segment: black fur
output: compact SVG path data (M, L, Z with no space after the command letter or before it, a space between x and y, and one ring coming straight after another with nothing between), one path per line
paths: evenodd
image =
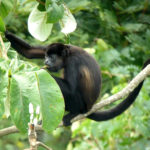
M64 78L53 77L60 87L64 97L65 101L65 109L70 113L63 117L64 125L70 125L71 119L77 115L82 113L86 113L93 105L97 99L100 93L101 81L101 75L99 67L97 63L94 58L80 48L75 46L69 45L65 45L60 43L56 43L49 45L45 47L32 47L22 40L10 33L6 32L6 37L11 43L13 48L17 50L19 53L28 58L44 58L46 55L46 59L45 63L50 67L47 68L51 71L57 71L64 68ZM114 118L122 113L134 102L140 91L144 81L142 81L133 92L131 92L129 96L123 101L115 107L111 109L93 113L87 117L96 121L102 121ZM145 63L143 68L150 64L150 59Z
M30 59L37 58L45 58L45 51L46 51L45 47L39 46L36 47L32 46L31 46L27 43L19 38L13 34L7 31L5 33L5 37L11 42L11 46L19 53L25 57Z
M129 95L128 97L115 107L111 109L99 112L96 112L88 116L88 118L92 119L96 121L103 121L111 119L119 115L125 111L135 100L139 93L143 85L144 81L144 79ZM150 65L150 59L149 59L144 63L143 68L144 69L149 63Z

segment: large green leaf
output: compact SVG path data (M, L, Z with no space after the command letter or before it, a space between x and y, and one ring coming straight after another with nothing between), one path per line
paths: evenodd
M34 106L39 105L40 105L40 97L37 91L38 91L38 89L35 74L32 72L26 72L28 73L24 73L16 74L12 75L11 83L10 88L10 110L12 119L19 130L23 132L27 131L28 124L30 116L29 115L29 103L32 102Z
M32 36L41 41L45 41L48 37L50 35L53 24L47 23L47 13L44 11L42 11L42 12L37 9L37 5L32 11L29 16L28 21L28 29Z
M59 88L59 87L53 78L44 70L39 70L41 71L24 72L13 74L12 77L10 87L10 110L12 119L19 130L23 132L26 132L30 116L29 115L29 103L30 103L34 104L33 105L35 109L37 105L39 105L41 109L42 121L43 129L48 132L50 132L54 130L58 125L62 119L64 112L64 106L63 97Z
M22 132L27 132L28 122L30 121L29 108L29 103L32 103L35 109L36 108L38 104L39 105L41 109L42 121L43 127L45 131L50 132L54 130L58 125L61 121L64 113L64 103L62 94L59 87L56 82L50 75L47 71L43 70L39 70L39 68L34 66L27 62L21 61L23 60L18 60L15 52L11 51L10 55L12 58L12 60L8 60L0 59L0 115L0 119L3 117L11 115L11 118L18 129Z
M64 112L64 104L63 97L60 90L59 86L57 85L55 80L49 75L49 73L43 70L41 70L36 73L36 74L38 81L38 85L40 97L41 102L42 116L42 125L44 130L48 132L50 132L54 130L58 125L62 119Z

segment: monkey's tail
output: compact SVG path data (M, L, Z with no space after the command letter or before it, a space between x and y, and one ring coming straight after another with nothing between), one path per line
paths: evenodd
M134 102L138 95L141 89L144 82L144 79L129 95L128 97L119 104L113 108L111 109L102 111L96 112L88 116L87 117L93 120L98 121L103 121L108 120L114 118L122 113ZM149 64L150 64L150 59L148 59L144 64L143 69Z

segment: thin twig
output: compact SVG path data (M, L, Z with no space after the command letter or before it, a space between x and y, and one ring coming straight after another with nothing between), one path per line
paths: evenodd
M40 4L45 6L45 3L40 0L35 0L40 3Z
M36 142L37 146L40 146L46 149L47 150L52 150L52 149L48 147L48 146L41 142L38 141Z
M101 150L101 148L99 144L97 139L92 135L93 136L91 136L97 146L98 150Z

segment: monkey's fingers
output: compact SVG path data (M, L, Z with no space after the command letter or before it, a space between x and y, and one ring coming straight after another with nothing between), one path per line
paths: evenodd
M50 67L48 65L44 65L41 69L48 69Z

